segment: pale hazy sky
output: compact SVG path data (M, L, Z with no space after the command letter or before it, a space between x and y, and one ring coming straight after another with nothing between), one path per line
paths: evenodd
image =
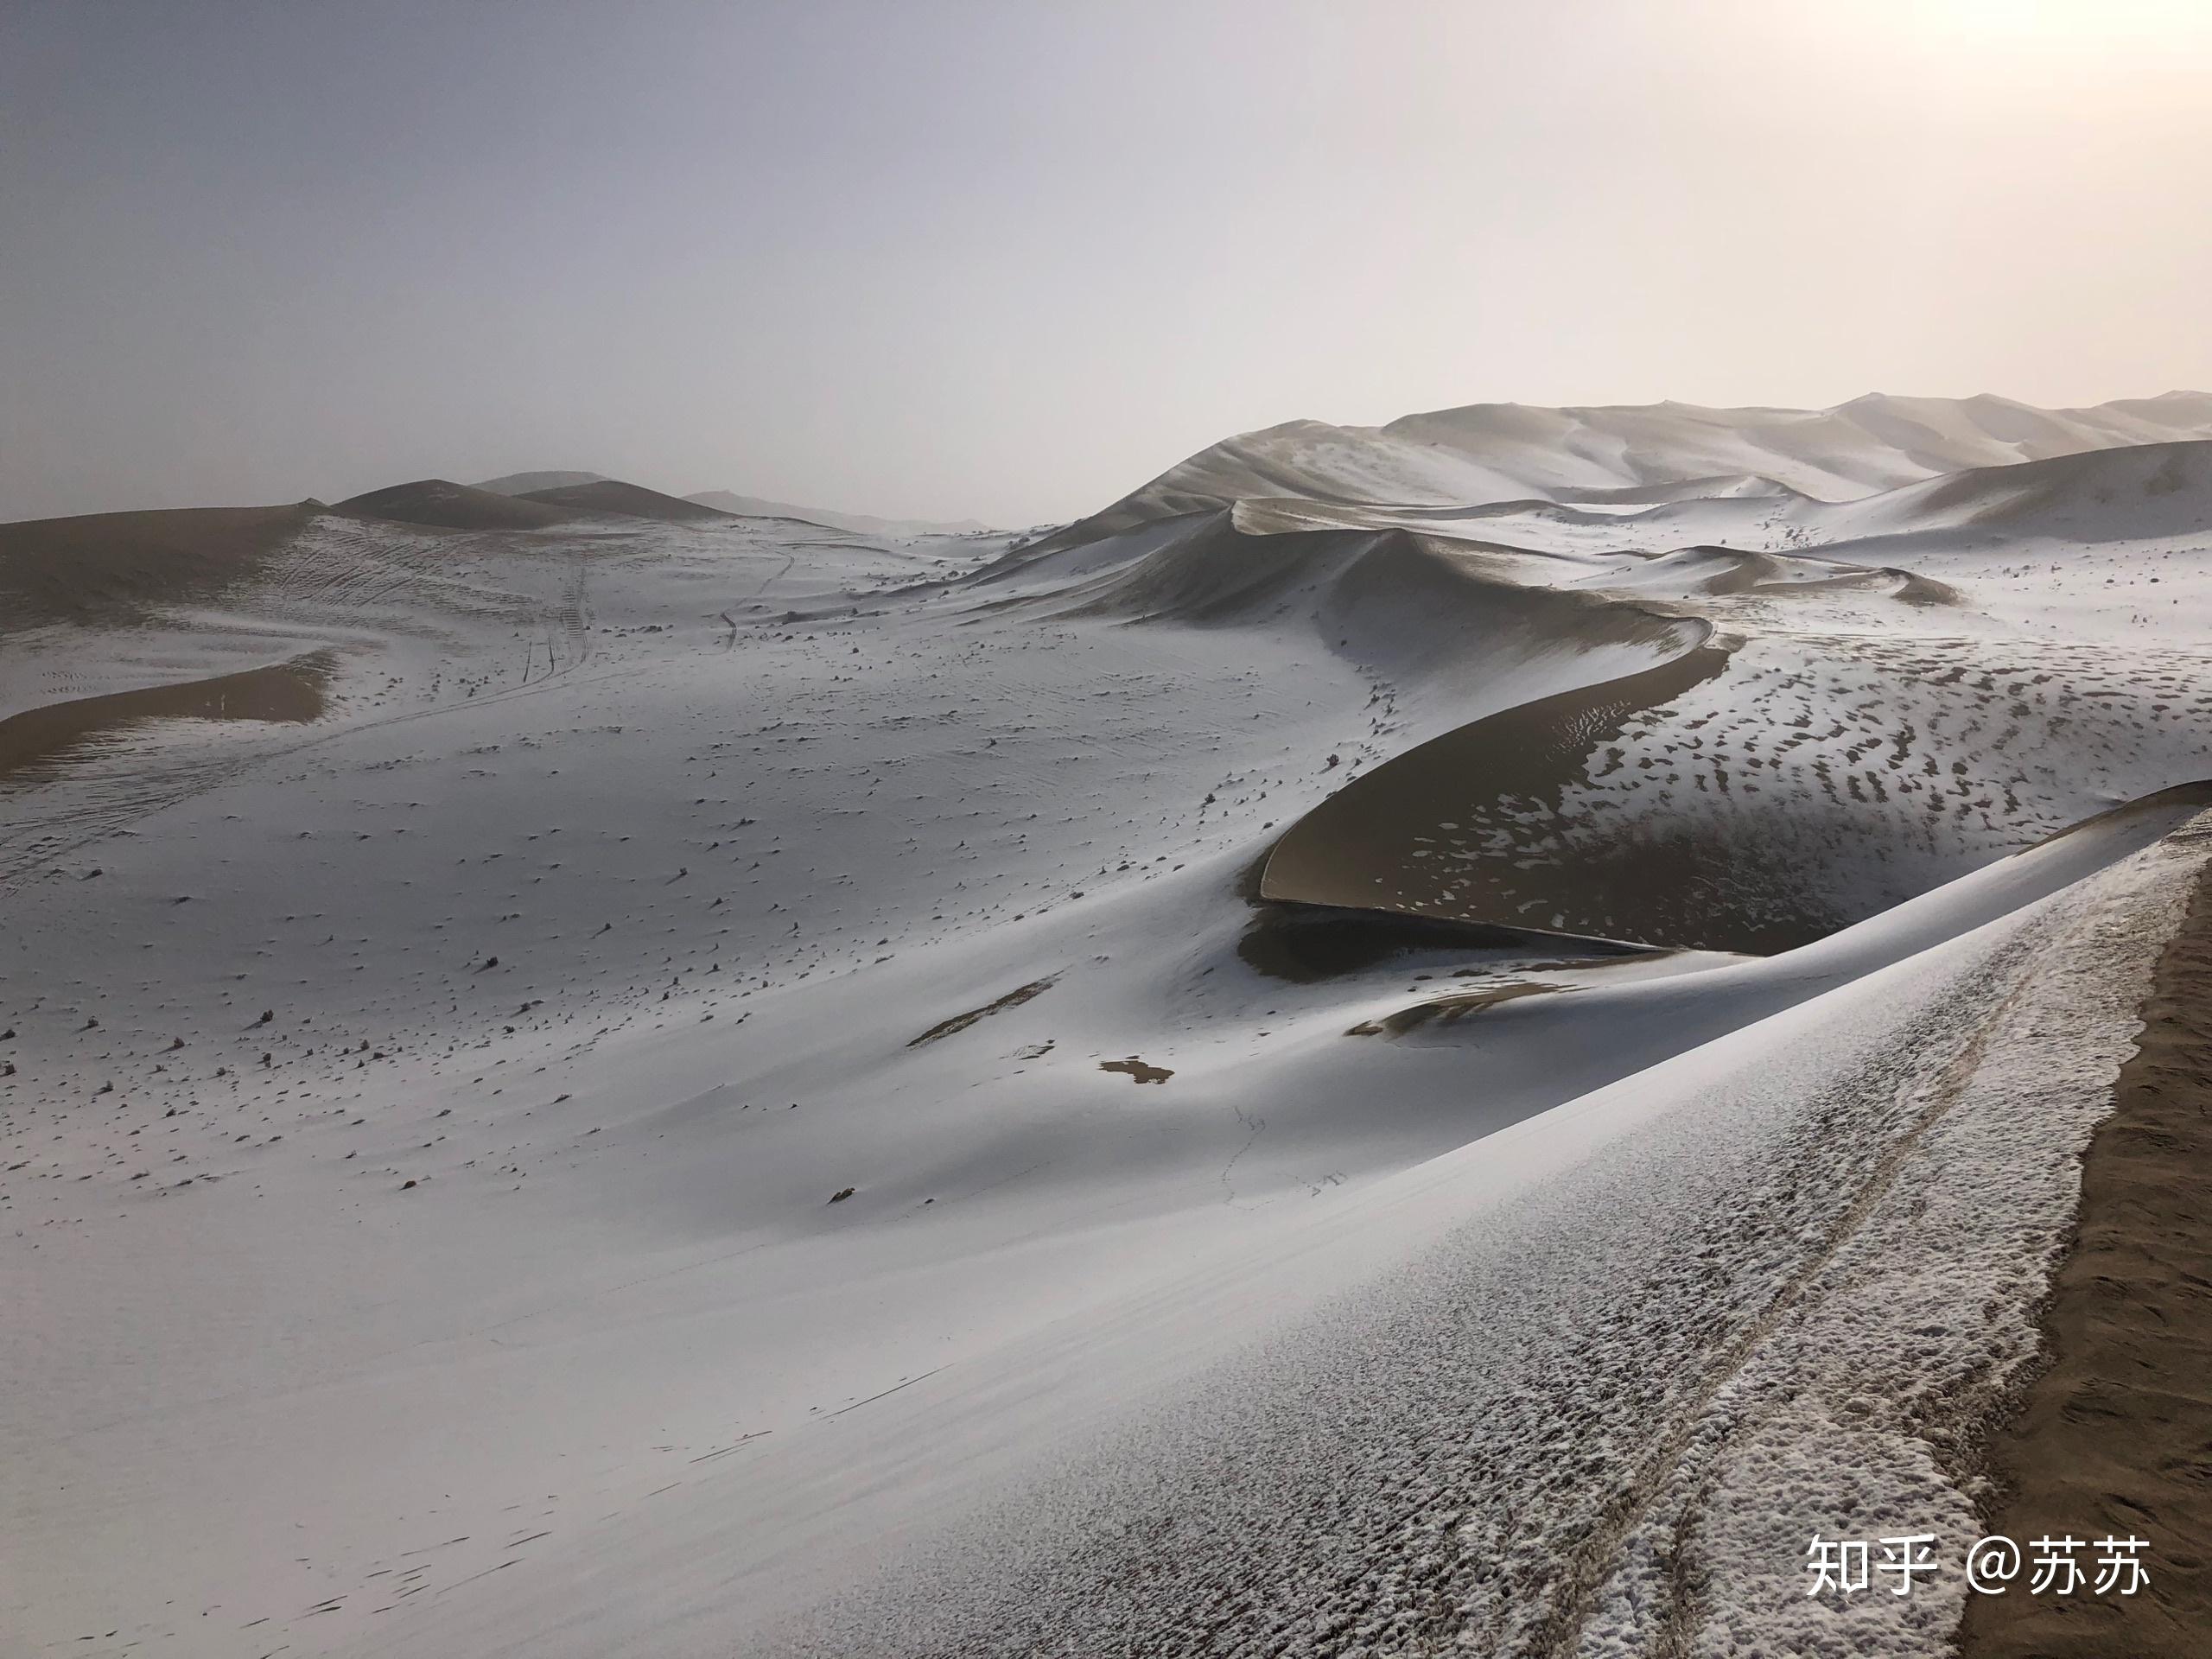
M856 511L1027 523L1090 511L1216 437L1300 416L1357 424L1473 401L1831 404L1870 390L2072 404L2212 385L2212 0L0 0L0 519L125 507L328 499L414 477L583 467L683 492L717 487Z

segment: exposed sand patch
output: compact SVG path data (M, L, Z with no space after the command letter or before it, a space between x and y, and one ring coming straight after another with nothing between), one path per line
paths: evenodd
M985 1017L1022 1005L1051 988L1055 981L1054 976L1047 976L1017 988L988 1003L946 1019L908 1041L906 1047L920 1046L968 1029Z
M302 723L319 718L325 708L324 687L335 663L329 653L319 652L286 663L202 680L82 698L51 704L0 720L0 785L35 783L48 776L72 750L154 720L175 719Z
M1699 933L1685 933L1691 918L1664 914L1667 904L1702 880L1693 847L1646 846L1613 868L1533 866L1513 842L1514 819L1528 816L1548 826L1563 815L1567 791L1599 747L1619 738L1632 715L1667 702L1726 669L1730 652L1707 645L1656 668L1554 696L1473 722L1424 744L1345 787L1296 823L1271 852L1261 880L1262 897L1313 904L1394 910L1469 922L1527 927L1548 920L1563 931L1596 934L1613 931L1582 921L1602 912L1636 919L1627 936L1656 944L1694 943L1726 950L1769 950L1802 942L1827 928L1811 919L1783 932L1738 925L1711 906ZM1491 811L1503 847L1474 859L1433 859L1426 844L1440 828L1457 829L1475 811Z
M1528 981L1516 981L1418 1002L1377 1020L1363 1021L1350 1028L1347 1034L1397 1036L1433 1021L1448 1025L1504 1003L1535 995L1565 993L1568 988Z
M1970 1597L1960 1640L1967 1659L2111 1659L2112 1656L2194 1659L2212 1635L2212 870L2200 879L2190 914L2160 961L2138 1050L2115 1083L2113 1114L2100 1127L2085 1155L2077 1239L2054 1281L2044 1325L2050 1366L2030 1388L2021 1414L1992 1451L1992 1466L2011 1494L1991 1519L1991 1529L2024 1542L2044 1536L2147 1538L2149 1586L2136 1595Z
M1162 1084L1174 1075L1173 1069L1154 1065L1135 1056L1130 1056L1124 1059L1102 1062L1099 1068L1103 1071L1128 1074L1136 1084Z

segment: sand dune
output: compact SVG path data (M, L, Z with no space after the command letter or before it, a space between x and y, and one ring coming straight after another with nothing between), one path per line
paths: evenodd
M1277 499L1011 557L978 579L991 588L1033 588L1052 613L1213 626L1308 626L1355 661L1388 660L1394 696L1416 697L1436 673L1502 677L1505 661L1646 644L1655 654L1607 670L1592 656L1547 691L1521 680L1516 700L1370 769L1294 826L1272 851L1262 891L1274 898L1668 945L1766 952L1804 943L2125 800L2196 779L2212 704L2185 661L2156 649L1993 640L1957 586L1929 575L1840 557L1697 545L1662 554L1532 552L1456 534L1353 529L1366 510L1342 504L1298 511ZM1879 497L1829 521L1859 556L1868 522L1924 524L1926 536L1957 531L1961 500L2063 501L2108 517L2104 535L2159 533L2208 445L2119 450L1974 474ZM1729 632L1715 644L1687 617L1700 608ZM1645 531L1634 513L1614 521L1622 541Z
M552 470L516 473L480 481L471 487L502 495L520 495L531 492L607 481L605 475L591 472Z
M516 499L543 505L571 513L608 513L677 523L711 521L730 516L715 508L615 480L604 479L522 493Z
M148 721L177 719L298 723L314 721L324 711L321 686L334 665L326 658L308 658L203 680L71 700L0 719L0 790L50 774L54 760L79 747Z
M1708 409L1678 404L1552 410L1485 404L1404 417L1380 429L1341 428L1301 420L1233 438L1191 457L1072 530L1079 539L1172 514L1218 508L1243 498L1285 496L1316 501L1466 505L1530 499L1604 500L1611 493L1719 477L1756 480L1729 493L1777 487L1824 500L1846 500L1945 473L2118 447L2212 437L2212 396L2179 391L2164 397L2047 412L1992 397L1958 400L1867 397L1825 410Z
M391 486L356 496L338 504L336 511L394 521L444 528L472 530L538 528L561 521L563 515L556 509L435 478Z
M945 522L895 519L803 505L721 490L690 493L682 499L695 505L739 517L782 519L870 537L951 536L986 533L988 527L976 520ZM614 482L601 474L578 471L522 472L482 481L474 487L502 494L524 495L579 486ZM653 516L667 516L665 506Z
M1966 647L1936 636L1905 643L1878 639L1772 639L1691 654L1675 665L1540 700L1459 728L1374 769L1295 825L1272 853L1263 890L1270 895L1677 945L1767 951L1803 943L2123 800L2190 781L2202 773L2212 698L2182 662L2107 658L2094 652Z
M79 620L111 625L124 621L148 604L211 595L251 572L309 522L320 507L311 501L293 506L165 510L0 524L0 634L54 620Z
M918 1654L1942 1653L1963 1610L1955 1577L1910 1600L1805 1597L1804 1538L1864 1521L1972 1535L1994 1490L1982 1456L2040 1345L2037 1312L2071 1221L2078 1166L2205 854L2212 559L2192 518L2202 398L2075 411L1872 398L1828 412L1470 409L1374 430L1296 428L1227 443L1096 518L1027 545L669 509L604 480L542 486L560 521L454 526L315 507L0 527L0 583L42 571L44 608L0 651L0 713L39 753L0 788L0 1512L10 1516L0 1646L87 1654ZM207 683L312 659L313 718L245 719Z
M1986 539L2046 536L2090 543L2202 532L2212 513L2212 442L2199 440L2086 453L2011 466L1976 468L1897 489L1846 507L1808 516L1831 543L1885 535L1924 536L1950 531L1981 531Z
M985 533L988 527L976 520L942 521L895 519L798 505L720 490L689 494L688 500L741 516L790 518L868 535L900 536L918 534L965 535Z

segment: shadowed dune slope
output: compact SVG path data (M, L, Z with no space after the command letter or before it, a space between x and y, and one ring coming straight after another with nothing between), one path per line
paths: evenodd
M515 499L561 510L567 516L588 513L611 513L673 523L713 522L733 517L717 509L616 480L603 480L524 493Z
M1041 596L1016 600L1063 616L1203 626L1271 627L1293 620L1309 622L1333 645L1355 657L1387 661L1402 678L1445 666L1488 674L1497 665L1488 658L1504 637L1518 637L1529 650L1568 655L1603 646L1631 645L1667 653L1688 648L1701 637L1704 625L1616 597L1529 585L1505 574L1514 551L1394 529L1329 529L1259 533L1241 525L1236 512L1223 510L1141 527L1105 542L1045 555L1024 566L1018 554L978 574L977 588L1058 579Z
M263 559L305 527L321 509L315 502L281 506L162 510L99 514L0 524L0 632L58 620L123 620L148 605L207 596L255 571Z
M474 488L503 495L518 496L533 492L605 481L605 475L586 471L565 470L543 470L516 473L476 482Z
M361 494L338 504L338 511L360 516L438 528L473 530L494 529L536 529L563 521L566 515L556 509L495 493L456 484L442 479L428 479L386 487Z
M1677 830L1627 841L1570 817L1567 798L1595 753L1623 741L1630 721L1727 670L1729 652L1707 644L1659 667L1547 698L1474 722L1425 744L1348 785L1295 823L1270 852L1261 881L1264 899L1400 912L1460 921L1612 937L1640 943L1753 951L1785 949L1833 930L1838 917L1812 897L1780 918L1713 902L1735 850ZM1564 838L1584 843L1565 855L1530 858Z

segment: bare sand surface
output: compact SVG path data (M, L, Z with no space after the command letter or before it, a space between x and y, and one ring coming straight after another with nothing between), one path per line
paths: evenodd
M292 661L193 682L74 699L29 710L0 721L0 786L51 776L53 764L72 751L143 722L161 719L234 720L304 724L319 717L325 707L324 686L333 665L328 653L317 653Z
M1991 1530L2021 1541L2070 1535L2090 1541L2109 1536L2147 1538L2148 1586L2132 1597L2007 1594L1970 1598L1960 1644L1968 1659L2189 1659L2212 1650L2212 873L2200 880L2186 921L2161 958L2138 1051L2116 1081L2113 1108L2085 1154L2077 1238L2054 1281L2044 1322L2048 1366L2029 1388L2018 1419L1992 1450L1991 1461L2008 1495L1991 1516Z
M305 527L320 508L311 501L284 506L183 509L109 513L0 524L0 637L22 628L58 621L127 621L149 605L209 596L256 571L263 559Z
M390 521L435 527L469 530L539 528L564 520L569 515L556 507L435 478L391 486L353 497L340 504L337 511Z
M1622 936L1643 944L1755 951L1785 949L1834 930L1834 916L1806 916L1778 927L1736 918L1705 891L1726 892L1728 870L1700 868L1697 843L1634 847L1610 869L1578 867L1570 872L1532 868L1515 830L1524 817L1553 836L1566 817L1565 791L1595 753L1618 739L1632 717L1725 671L1729 652L1707 645L1660 667L1555 696L1471 723L1384 764L1301 818L1272 849L1261 881L1263 898L1395 910L1456 920ZM1482 858L1448 861L1427 855L1440 834L1471 823L1489 831Z

